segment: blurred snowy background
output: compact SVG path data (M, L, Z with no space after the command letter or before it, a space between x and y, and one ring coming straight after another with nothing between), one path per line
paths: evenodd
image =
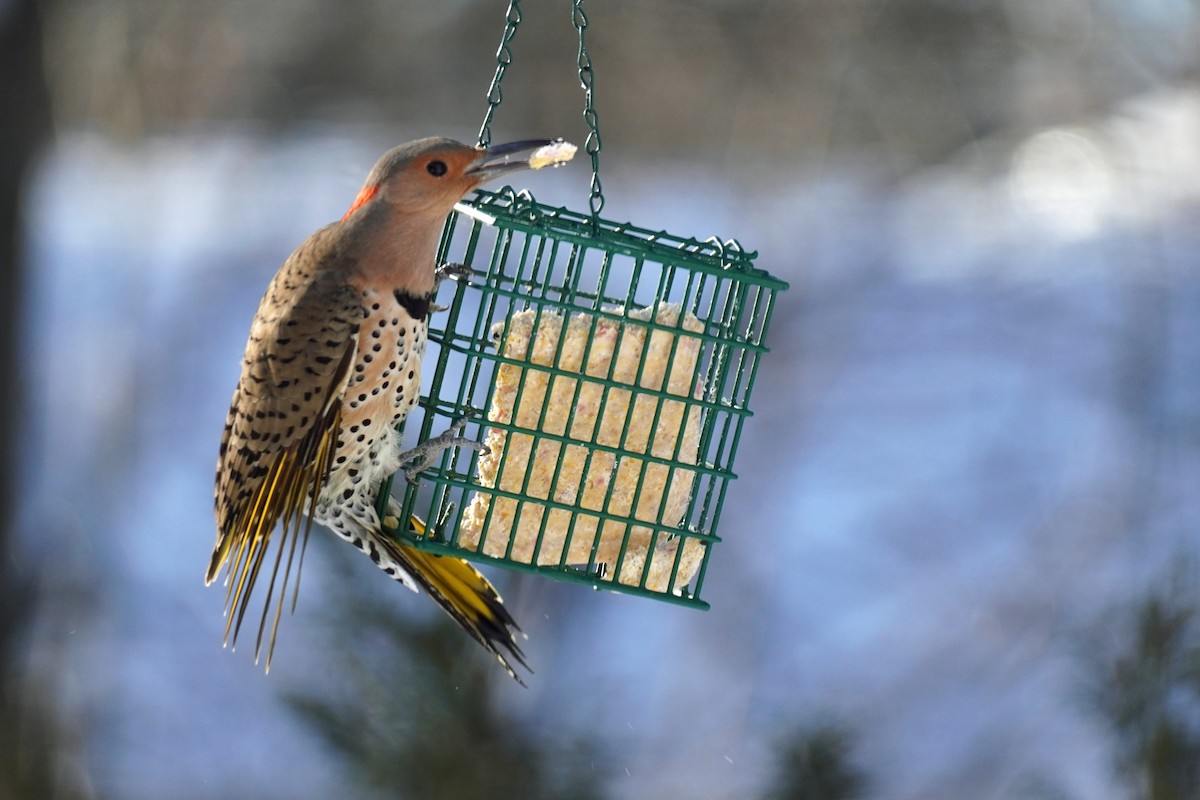
M1090 800L1200 798L1200 122L1200 4L1193 0L795 0L589 3L608 217L683 235L737 237L792 286L781 301L706 585L707 613L492 571L529 638L530 686L521 690L433 608L327 537L313 537L298 613L284 624L272 674L264 679L248 652L221 649L223 592L201 586L212 543L211 468L249 321L270 274L305 235L343 212L378 153L419 135L476 136L504 16L504 2L0 0L0 271L4 320L3 513L0 546L0 798L314 798L337 797L810 798ZM568 1L526 0L494 137L584 136ZM585 208L588 176L586 162L526 180L540 200Z

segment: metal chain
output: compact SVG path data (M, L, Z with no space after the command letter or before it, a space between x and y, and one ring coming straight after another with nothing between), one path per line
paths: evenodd
M585 105L583 117L589 131L584 150L590 155L592 168L591 190L589 202L594 224L604 206L605 200L599 175L599 154L601 147L598 116L594 106L594 74L589 53L586 46L585 33L588 23L588 19L583 9L583 0L573 0L573 23L578 32L578 75L581 86L585 91Z
M585 34L589 21L583 8L583 0L572 0L572 20L578 34L578 77L585 94L584 121L589 131L583 148L590 155L592 171L589 204L594 223L605 204L602 186L599 176L599 155L602 145L600 136L598 116L594 106L594 72L586 42ZM513 57L510 45L522 20L519 0L510 0L502 39L496 55L497 68L487 94L488 106L478 137L478 147L488 147L491 143L491 123L496 110L503 100L501 84L506 71L513 61Z
M496 54L497 68L487 94L488 108L478 136L478 147L488 147L491 143L491 130L490 125L497 107L501 104L503 98L501 83L506 70L513 60L510 44L516 34L517 29L522 20L519 0L511 0L506 15L506 23L501 42Z

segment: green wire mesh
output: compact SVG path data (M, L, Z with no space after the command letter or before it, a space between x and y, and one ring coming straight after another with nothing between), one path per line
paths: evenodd
M417 548L706 609L701 592L737 450L776 295L788 285L753 266L755 254L730 241L684 239L545 205L507 188L499 192L480 192L457 206L444 229L438 262L469 265L471 278L457 281L449 308L432 316L424 368L431 381L420 401L424 411L419 440L436 435L454 421L469 416L465 436L490 445L491 453L482 456L469 448L450 447L419 481L400 490L404 520L414 513L429 524L396 533Z

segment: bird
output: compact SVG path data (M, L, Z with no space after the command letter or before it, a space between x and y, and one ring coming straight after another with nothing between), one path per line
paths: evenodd
M218 535L204 583L211 585L226 568L225 643L234 645L265 560L270 576L254 653L258 663L278 580L278 598L267 638L265 671L269 672L288 583L296 564L291 606L294 613L305 546L314 521L369 556L387 574L414 591L422 589L521 684L513 663L529 669L515 636L522 633L492 584L465 560L418 550L386 534L375 505L382 481L406 463L418 462L417 470L432 452L453 444L484 447L448 432L405 452L396 427L417 403L429 315L438 309L433 300L442 272L434 263L445 219L459 199L482 183L519 170L543 165L548 147L562 143L544 138L476 148L439 136L398 145L380 157L344 216L314 232L286 259L269 284L254 317L221 440L216 473L214 507ZM278 543L273 560L265 555L278 528ZM398 504L389 497L387 517L398 515ZM409 524L419 529L425 524L414 515Z

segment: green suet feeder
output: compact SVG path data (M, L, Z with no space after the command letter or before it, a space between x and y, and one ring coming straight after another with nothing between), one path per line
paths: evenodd
M737 451L776 296L788 285L754 266L755 255L733 241L687 239L602 219L597 164L599 142L591 100L591 71L582 39L586 19L575 1L581 45L580 74L589 95L585 116L592 131L586 147L593 161L591 214L538 204L527 192L481 191L459 204L447 222L438 255L439 263L466 265L472 274L457 281L449 309L432 315L424 369L431 377L419 439L424 440L467 416L466 435L489 446L489 453L454 446L400 493L404 520L412 513L426 521L426 527L397 532L416 548L706 609L701 593ZM511 7L487 121L499 102L498 82L512 55L503 56L521 15Z

